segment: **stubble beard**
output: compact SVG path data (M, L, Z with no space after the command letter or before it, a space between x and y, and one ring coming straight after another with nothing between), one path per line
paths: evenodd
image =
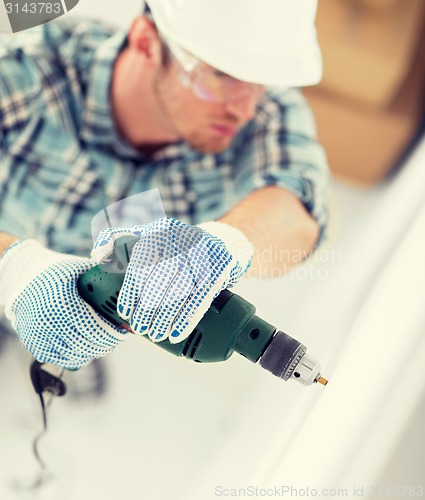
M193 149L202 153L218 154L222 152L230 146L232 141L218 138L216 140L207 138L202 135L202 131L197 130L191 131L187 131L179 125L186 120L180 109L174 108L174 113L170 101L170 93L172 100L172 95L164 81L165 70L158 74L154 82L154 91L166 125L170 130Z

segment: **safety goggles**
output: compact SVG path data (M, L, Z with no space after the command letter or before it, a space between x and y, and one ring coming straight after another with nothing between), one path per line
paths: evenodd
M216 69L203 62L179 46L160 35L161 42L169 49L169 52L176 63L179 71L179 78L183 86L191 90L195 96L203 101L221 103L240 99L249 95L253 95L255 99L259 99L264 92L264 86L246 82L236 79L227 74Z

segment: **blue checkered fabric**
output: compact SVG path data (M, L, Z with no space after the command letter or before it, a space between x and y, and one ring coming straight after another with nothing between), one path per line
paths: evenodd
M93 215L117 200L154 188L159 189L167 216L192 224L219 218L253 190L270 185L280 186L295 194L318 222L323 236L327 220L328 167L323 150L316 140L312 115L301 93L295 89L283 90L269 89L260 102L255 118L242 129L228 150L218 154L205 154L195 151L183 142L172 144L149 156L143 154L125 142L116 129L110 108L109 93L113 64L126 42L126 33L100 22L85 20L66 19L52 22L19 35L2 37L0 48L0 230L24 238L34 238L51 248L66 253L88 254L93 245L90 226Z

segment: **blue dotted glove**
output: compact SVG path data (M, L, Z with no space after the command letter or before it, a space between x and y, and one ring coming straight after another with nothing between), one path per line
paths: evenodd
M114 325L94 311L79 295L77 289L77 278L96 264L91 260L58 253L47 249L34 240L25 240L11 247L0 261L0 304L5 305L5 312L18 334L22 343L34 356L37 360L70 369L76 369L88 363L92 360L110 353L126 336L126 331Z
M135 333L148 334L153 341L161 341L168 338L171 343L179 343L188 336L208 309L212 301L222 290L235 284L248 268L253 254L253 246L239 230L223 223L209 222L200 226L187 225L173 218L161 218L155 222L144 225L125 228L113 228L102 231L97 238L91 256L99 263L106 262L110 259L116 239L121 236L138 236L138 240L134 245L118 299L117 306L118 314L129 323Z

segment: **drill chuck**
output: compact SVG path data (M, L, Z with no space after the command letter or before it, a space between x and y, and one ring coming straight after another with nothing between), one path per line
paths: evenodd
M266 348L259 361L260 366L286 381L292 378L304 385L310 385L314 382L319 382L325 385L319 378L323 379L320 374L320 364L317 360L306 353L306 347L299 342L288 335L281 331L277 331Z

